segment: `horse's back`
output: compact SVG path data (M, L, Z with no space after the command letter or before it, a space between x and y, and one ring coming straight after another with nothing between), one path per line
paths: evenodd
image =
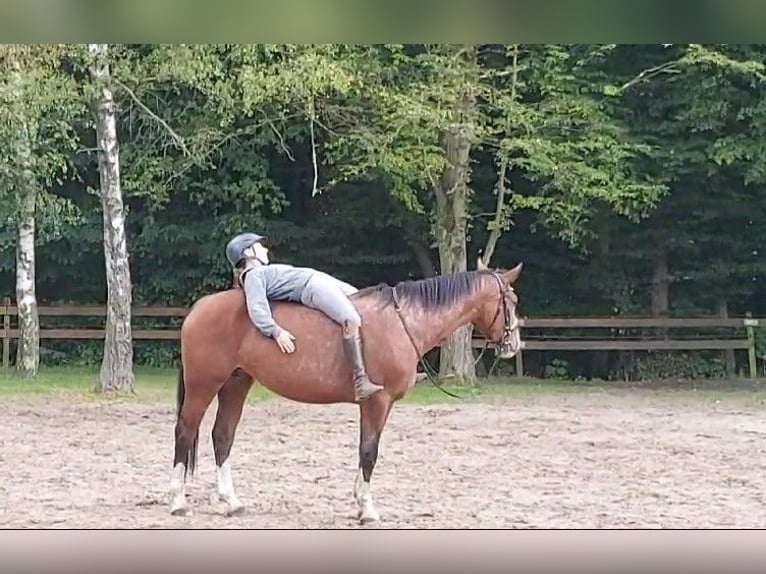
M295 335L296 351L290 354L283 353L273 340L259 333L248 316L244 292L237 288L202 296L191 309L182 327L182 345L188 346L185 355L194 354L196 364L204 364L219 356L228 365L220 371L242 368L265 386L284 396L307 402L333 402L349 399L351 369L343 351L341 327L321 311L293 302L271 301L270 305L275 322ZM391 367L397 364L398 358L392 333L396 333L395 314L385 313L379 297L369 296L373 292L366 290L350 297L362 318L362 333L369 375L382 382L391 376L402 377Z
M193 303L183 321L181 328L182 333L190 331L198 327L208 329L213 324L219 324L223 320L230 318L238 312L247 311L243 292L238 289L230 289L204 295Z
M232 320L237 317L245 317L249 320L244 292L240 289L233 288L201 296L192 306L183 323L187 329L198 324L203 329L208 327L207 321L218 322ZM297 303L285 301L269 301L272 315L278 324L289 330L291 326L295 328L308 328L324 331L329 335L337 329L337 324L321 311ZM349 297L366 325L375 324L379 309L375 295L385 284L363 289Z

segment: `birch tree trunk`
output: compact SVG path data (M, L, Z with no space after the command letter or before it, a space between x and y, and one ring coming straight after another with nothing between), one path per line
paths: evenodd
M39 321L35 285L35 223L37 193L35 177L32 164L32 151L28 119L24 104L23 79L20 62L17 60L12 63L12 77L14 89L13 100L17 109L15 115L19 122L16 142L18 175L16 179L17 222L16 269L16 300L18 315L19 336L16 363L16 374L25 378L32 378L37 375L39 364Z
M33 186L18 190L22 195L20 205L17 239L16 260L16 300L18 312L18 320L19 334L16 364L16 371L19 376L26 378L32 378L37 375L39 364L39 321L35 285L35 215L36 193Z
M119 154L113 94L110 84L110 73L108 63L108 44L90 44L89 48L94 57L92 72L97 90L96 103L96 131L99 163L100 189L103 213L105 262L107 285L107 309L104 351L100 374L100 391L133 391L134 384L131 318L132 288L124 221L124 211L120 183Z
M436 202L436 234L441 274L467 271L467 250L466 241L468 214L470 172L470 153L475 134L475 119L476 103L467 81L465 87L456 105L454 124L444 133L443 142L447 165L435 190ZM476 377L473 354L471 345L473 328L469 325L456 331L443 345L440 352L440 377L455 375L464 381L473 382ZM463 48L457 58L467 60L468 66L475 62L475 51L471 48Z

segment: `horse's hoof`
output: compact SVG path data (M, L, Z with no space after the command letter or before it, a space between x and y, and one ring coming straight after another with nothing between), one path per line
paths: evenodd
M187 507L177 507L179 508L175 508L171 509L171 515L174 516L189 516L192 514L190 509Z
M243 505L238 505L240 506L229 507L226 512L226 516L231 517L236 517L243 516L246 512L246 507Z
M380 521L380 516L376 509L360 509L357 514L360 524L365 525L376 523Z
M359 519L360 525L365 526L375 526L379 524L380 520L379 516L369 515L362 515Z

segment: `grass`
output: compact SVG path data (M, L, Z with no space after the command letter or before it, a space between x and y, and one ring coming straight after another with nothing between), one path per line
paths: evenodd
M138 367L134 369L136 378L135 394L111 394L107 397L93 392L99 377L98 367L42 367L35 380L27 380L16 377L11 370L0 370L0 397L46 395L85 400L110 400L116 398L130 401L174 404L177 375L176 369L162 368ZM584 390L583 385L562 381L544 381L505 378L489 381L483 381L475 385L461 385L448 382L441 383L443 388L458 395L458 399L448 396L428 381L420 383L406 395L402 402L418 404L455 403L480 400L487 397L499 398L530 395L542 392L575 392ZM247 398L250 403L281 398L265 388L255 384Z
M448 396L428 381L421 382L402 399L402 403L417 404L459 404L467 402L517 400L536 396L584 393L625 392L635 391L684 399L696 398L705 401L716 401L732 399L766 402L766 380L699 381L668 381L632 384L600 381L573 381L567 380L499 377L490 379L481 379L474 385L461 385L445 381L442 388L459 395L460 399ZM135 367L136 382L134 394L112 394L105 396L94 392L99 373L98 366L90 367L42 367L36 379L26 380L16 377L11 370L0 370L0 397L48 396L87 401L118 400L174 405L177 374L176 369L143 367ZM254 403L282 398L256 384L248 395L248 403Z
M83 400L123 400L141 402L168 404L175 404L175 397L178 372L173 368L134 367L135 380L134 393L111 393L107 395L93 392L99 381L99 367L95 367L41 367L36 378L32 380L16 377L11 370L0 370L0 397L21 396L37 396L48 395ZM250 401L264 400L274 395L261 387L254 387L249 396Z
M35 379L23 379L16 376L12 370L0 370L0 396L64 396L83 399L91 398L96 400L104 396L93 392L99 378L99 367L41 367ZM173 372L167 369L140 368L135 370L136 380L136 394L123 396L127 399L133 398L140 400L173 399L175 390ZM120 397L123 395L112 395Z

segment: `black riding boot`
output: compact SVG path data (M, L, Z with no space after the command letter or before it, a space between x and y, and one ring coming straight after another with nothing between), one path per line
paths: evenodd
M358 401L368 398L376 392L383 390L383 387L374 383L368 378L364 364L361 343L361 338L358 332L350 337L344 337L343 342L344 350L353 367L353 379L355 400Z

